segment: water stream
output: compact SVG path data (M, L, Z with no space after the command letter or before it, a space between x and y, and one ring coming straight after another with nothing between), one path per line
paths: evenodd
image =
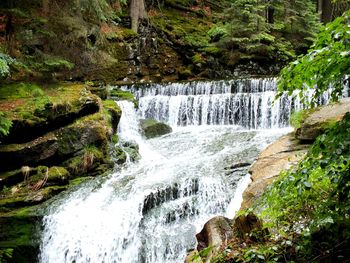
M119 127L120 141L132 141L139 144L141 159L138 163L130 163L120 171L110 175L104 182L87 185L70 194L63 200L53 205L45 218L41 247L40 262L60 263L65 262L123 262L127 263L140 262L158 263L171 262L183 262L188 251L196 246L195 234L200 231L206 221L216 215L225 215L231 218L239 207L242 192L249 182L248 167L234 168L235 164L252 163L263 148L268 144L287 132L290 113L293 109L302 107L298 102L285 97L271 105L275 91L275 81L271 79L261 80L198 82L165 85L155 84L142 87L124 87L132 90L139 101L140 109L136 112L132 103L125 101L118 102L123 112ZM138 130L138 118L155 118L168 123L174 128L172 133L158 138L147 140L143 139Z

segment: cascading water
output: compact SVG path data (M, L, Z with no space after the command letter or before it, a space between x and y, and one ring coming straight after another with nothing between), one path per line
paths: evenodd
M289 117L292 110L299 110L302 106L299 100L284 96L275 101L276 79L247 79L245 80L238 80L207 82L191 82L180 84L150 84L146 87L131 86L131 89L139 100L139 106L143 118L154 118L160 121L167 122L173 126L202 125L238 125L245 128L252 129L260 129L279 128L288 126L289 122Z
M271 106L274 93L273 80L249 80L251 81L213 82L202 82L182 84L158 85L137 89L132 88L140 102L140 115L166 121L176 128L172 134L145 141L138 132L138 115L130 102L118 102L124 112L120 122L119 133L122 141L135 141L140 147L141 160L109 176L104 182L86 185L52 206L48 214L44 219L44 227L41 247L40 262L60 263L65 262L150 262L183 262L187 251L195 247L195 235L207 220L216 215L226 214L231 217L240 204L239 195L248 181L246 174L247 168L233 168L235 164L251 162L255 159L261 149L286 131L285 129L249 130L243 128L266 128L286 126L291 109L301 106L285 97ZM199 124L217 124L212 126Z

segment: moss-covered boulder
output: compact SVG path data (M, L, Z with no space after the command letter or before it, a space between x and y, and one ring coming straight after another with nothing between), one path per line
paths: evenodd
M23 83L11 84L0 86L0 108L5 112L6 116L12 123L9 134L0 138L0 142L9 144L14 143L22 143L30 141L60 127L67 125L84 116L95 113L100 110L100 100L97 96L92 94L86 89L84 85L78 84L71 84L67 83L53 84L47 86Z
M143 134L147 139L153 138L167 134L172 132L172 128L168 125L164 123L156 121L157 120L151 119L142 119L144 120L140 120L140 127Z

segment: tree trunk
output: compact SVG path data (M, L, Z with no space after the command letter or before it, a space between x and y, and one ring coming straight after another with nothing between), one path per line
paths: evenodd
M131 0L130 7L131 26L132 30L136 32L137 34L139 23L139 19L142 19L147 18L147 12L146 14L145 4L144 0Z

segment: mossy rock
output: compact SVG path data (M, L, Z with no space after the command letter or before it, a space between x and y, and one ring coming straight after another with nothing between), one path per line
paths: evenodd
M87 89L93 94L97 95L98 96L102 99L104 100L107 99L108 95L108 91L106 86L100 86L98 87L87 85Z
M114 131L116 131L121 117L122 112L120 108L115 101L111 100L105 100L101 103L103 103L103 107L107 110L111 117L111 124L113 128Z
M36 206L32 207L20 208L7 213L0 213L0 251L9 250L11 251L11 255L6 262L37 262L37 257L39 252L40 236L40 227L42 220L42 213L38 211Z
M106 152L110 138L113 132L110 121L109 115L102 112L101 112L79 119L72 124L45 135L27 143L21 144L0 145L0 157L4 163L0 168L0 170L9 170L19 168L24 165L35 166L41 163L56 160L63 160L75 155L89 145L94 145Z
M166 124L153 119L142 119L144 120L140 120L140 127L143 134L147 139L158 137L172 132L172 128L168 125Z
M97 112L100 108L99 98L85 89L84 85L63 83L46 86L40 86L32 84L22 83L17 84L10 84L0 87L0 108L5 109L6 117L12 121L12 126L9 131L8 135L1 138L2 143L20 143L27 142L46 133L71 123L78 118Z
M141 157L139 153L139 148L138 144L134 142L129 142L130 141L126 142L122 142L122 146L125 152L128 154L131 161L136 161L140 160Z
M10 193L6 196L0 200L0 213L6 213L19 208L28 207L40 204L56 195L61 192L67 189L67 186L49 186L38 190L31 189L27 188L27 189L22 188L19 192L14 194Z
M93 176L105 173L105 172L113 167L113 165L109 158L108 154L93 145L89 145L82 150L78 155L69 159L61 164L68 170L70 174L70 178L73 178L89 176Z
M128 91L124 91L120 89L113 89L111 90L110 91L110 97L111 97L117 100L126 100L130 101L134 103L136 109L138 107L138 103L136 99L132 93Z
M63 167L55 166L48 168L48 174L47 185L65 185L69 183L69 181L70 173Z
M118 146L115 149L116 163L119 164L124 164L126 162L127 158L127 156L124 150Z

